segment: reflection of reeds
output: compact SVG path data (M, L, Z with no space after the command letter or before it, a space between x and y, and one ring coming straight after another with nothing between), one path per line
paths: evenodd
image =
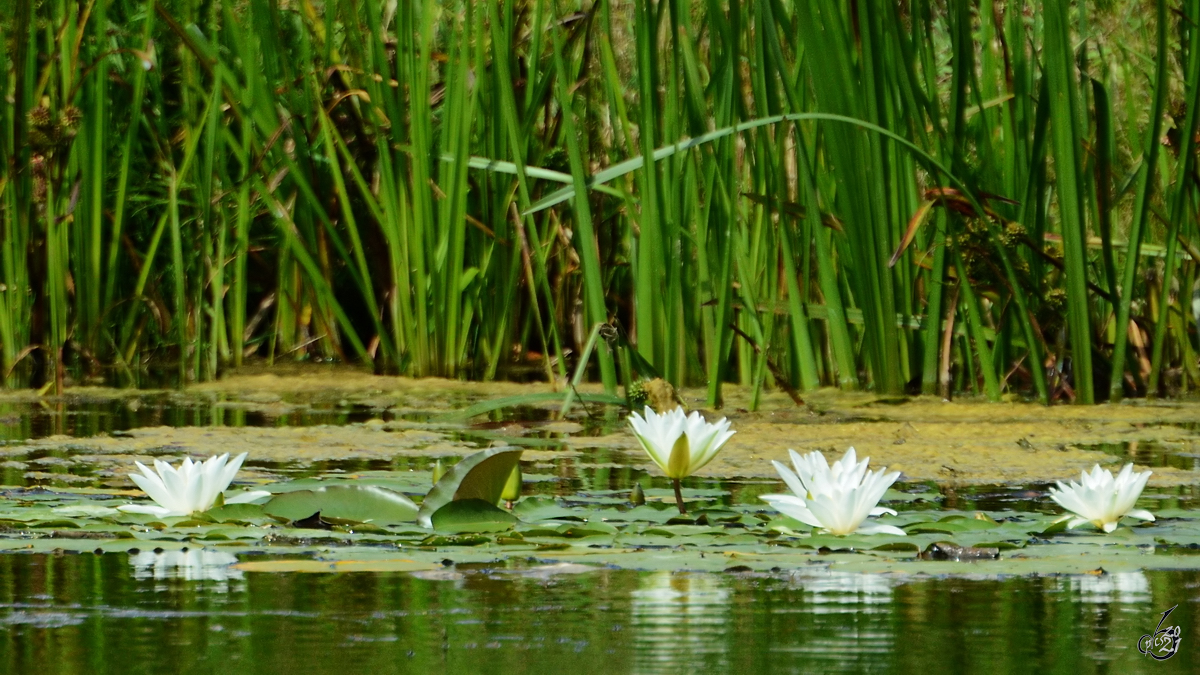
M1199 0L1185 0L1176 12L1128 13L1128 2L1097 6L1056 2L864 4L851 13L843 2L705 4L443 0L437 3L150 0L45 1L0 6L0 91L15 104L0 106L0 352L7 381L30 372L65 378L65 362L86 376L111 363L132 379L148 361L174 361L181 379L206 379L249 356L373 361L383 371L490 378L536 364L547 377L565 378L568 349L577 355L598 324L623 337L595 350L598 376L610 391L635 374L709 386L710 403L721 401L721 384L867 387L883 392L956 390L999 398L1005 390L1079 401L1192 387L1200 382L1185 304L1196 275L1196 115L1200 108ZM659 150L657 162L621 164Z

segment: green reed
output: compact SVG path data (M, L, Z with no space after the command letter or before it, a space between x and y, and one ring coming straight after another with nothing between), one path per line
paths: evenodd
M370 361L377 371L423 376L555 378L589 372L611 392L634 377L662 376L678 385L704 385L714 406L726 381L803 392L822 386L947 394L1015 395L1081 402L1186 391L1200 384L1190 303L1197 245L1196 112L1200 107L1200 0L1144 11L1137 3L744 1L526 0L416 2L373 0L44 0L1 7L0 116L0 365L10 386L100 375L108 365L132 384L146 366L171 363L180 382L208 379L248 358Z

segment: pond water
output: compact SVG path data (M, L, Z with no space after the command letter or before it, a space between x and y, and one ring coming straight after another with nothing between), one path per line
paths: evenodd
M0 673L334 673L465 672L476 673L575 672L966 672L1195 673L1196 601L1200 572L1129 572L1100 577L908 578L863 574L745 575L600 570L575 574L518 574L478 567L417 576L393 573L304 574L239 573L220 566L156 566L153 555L8 555L0 557ZM1137 652L1138 638L1154 630L1160 612L1177 604L1170 621L1187 628L1180 655L1157 663Z
M942 410L882 409L825 412L820 425L783 410L734 418L751 439L771 438L754 427L770 423L815 439L810 448L834 449L844 434L878 443L872 450L896 465L921 448L951 449L949 473L913 466L887 499L914 534L914 550L844 551L784 537L769 541L740 533L765 527L758 495L783 490L773 471L751 468L745 446L729 464L685 482L688 499L709 517L661 520L628 536L591 531L564 545L543 530L523 532L529 543L497 536L434 542L397 531L279 529L247 538L229 524L100 522L92 517L135 495L126 476L133 460L249 450L241 488L307 481L371 481L417 497L428 489L432 465L499 442L525 447L523 494L544 508L622 511L635 484L659 500L669 487L625 437L622 419L610 411L557 421L552 407L526 406L447 423L448 413L479 401L482 395L323 391L303 395L258 392L195 396L169 392L97 393L50 401L22 396L0 402L0 673L691 672L1200 672L1200 527L1193 511L1200 505L1200 435L1177 411L1157 409L1118 430L1105 416L1041 418L1042 412L1011 411L1016 460L976 470L969 462L983 452L934 426ZM1054 475L1039 463L1107 461L1149 465L1162 475L1137 504L1165 516L1152 528L1121 528L1100 558L1089 551L1109 542L1096 536L1028 535L1029 522L1049 522L1059 511L1045 492ZM968 545L999 540L1013 563L918 561L915 549L961 530ZM1138 642L1173 605L1168 623L1182 627L1180 654L1158 663L1139 653ZM966 527L973 514L992 530L971 539ZM22 507L44 515L19 520Z

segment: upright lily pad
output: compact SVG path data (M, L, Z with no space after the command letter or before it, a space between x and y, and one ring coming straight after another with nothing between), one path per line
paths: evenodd
M293 521L302 520L318 513L326 517L357 522L390 523L412 522L417 517L418 506L403 495L387 489L374 486L331 486L312 490L301 490L279 494L264 506L265 513Z
M485 450L463 458L443 476L426 496L417 515L417 523L424 527L433 527L432 517L435 512L452 501L479 499L493 505L500 503L507 482L523 451L518 448L500 447Z

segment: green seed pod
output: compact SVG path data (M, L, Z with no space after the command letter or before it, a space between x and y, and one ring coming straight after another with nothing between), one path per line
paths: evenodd
M644 491L642 485L639 483L635 483L634 487L631 492L630 501L634 506L644 505L646 502Z

